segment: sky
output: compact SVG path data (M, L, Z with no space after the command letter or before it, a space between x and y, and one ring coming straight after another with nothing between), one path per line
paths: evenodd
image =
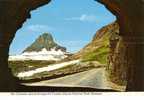
M68 52L73 52L73 53L78 51L91 41L97 30L98 30L104 26L109 24L115 21L116 17L101 4L93 0L53 0L50 3L35 10L31 12L31 19L28 19L24 24L22 28L18 30L14 39L11 45L9 54L12 55L21 54L22 51L28 46L36 40L39 36L40 35L46 32L47 32L51 33L55 41L60 45L66 47Z

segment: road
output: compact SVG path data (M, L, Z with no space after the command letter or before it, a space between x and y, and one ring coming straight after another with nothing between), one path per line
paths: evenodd
M90 87L100 89L111 89L108 87L107 80L105 74L105 69L103 68L97 68L87 71L71 75L70 75L63 77L55 79L54 79L43 81L38 82L34 83L30 83L24 85L35 86L59 86L74 87Z

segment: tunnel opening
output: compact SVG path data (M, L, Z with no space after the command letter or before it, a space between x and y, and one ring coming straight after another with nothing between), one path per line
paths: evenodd
M69 9L73 7L70 7L67 9L69 5L74 6L76 2L63 1L63 2L53 1L49 4L39 9L32 12L32 18L24 24L22 29L17 32L10 49L10 55L11 55L13 51L16 56L9 56L11 57L9 64L16 77L18 74L26 75L19 78L23 80L23 82L27 83L36 82L40 80L42 81L50 79L58 78L64 76L70 75L76 73L83 72L97 67L97 61L101 64L109 64L108 57L108 53L110 52L110 41L117 41L119 30L118 25L114 21L116 20L115 16L110 13L105 7L95 1L91 1L91 3L79 6L74 9ZM43 32L46 36L46 34L50 34L56 38L57 43L68 48L68 56L70 53L70 56L62 61L47 61L39 59L34 60L28 57L27 57L21 61L19 55L30 56L35 56L32 58L41 58L41 56L33 55L33 53L40 53L39 50L35 52L36 47L33 45L39 45L34 42L41 41L45 41L38 37L44 37ZM61 68L57 70L46 72L45 71L37 73L31 77L26 77L31 73L26 73L34 70L42 68L51 64L58 63L66 61L76 60L78 59L82 59L83 64L79 64L67 65L71 67ZM40 47L41 51L44 49L48 50L45 46L44 47ZM111 46L116 46L111 48L113 49L117 46L112 44ZM105 67L109 70L112 70L108 67ZM99 88L92 85L94 89L95 88ZM29 47L30 43L33 48ZM103 67L103 65L98 65L98 67L101 66ZM65 2L68 4L61 4ZM29 55L30 52L34 52ZM31 59L28 62L27 59ZM88 65L82 65L86 63ZM96 30L98 31L96 34ZM26 35L24 34L29 33ZM88 35L81 35L86 34ZM44 42L39 42L42 43ZM86 85L81 85L84 86Z

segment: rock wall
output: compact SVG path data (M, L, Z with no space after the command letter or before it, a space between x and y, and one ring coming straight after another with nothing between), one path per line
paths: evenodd
M12 41L14 37L17 30L22 27L23 23L25 22L27 18L30 18L30 11L31 11L51 1L49 0L15 0L0 0L0 14L1 12L0 21L0 91L15 91L19 84L17 81L17 79L12 76L11 71L8 67L8 61L9 48L10 44Z
M112 82L113 82L120 85L126 85L126 79L127 81L126 72L126 68L127 60L124 60L127 58L126 53L125 47L124 44L123 44L121 39L123 39L119 36L112 36L110 39L110 50L108 58L108 66L107 71L108 69L109 76Z
M121 44L122 44L126 52L127 53L123 55L127 57L126 58L119 54L117 54L121 56L118 56L126 59L127 63L125 66L127 68L127 79L128 81L127 86L127 90L130 91L139 91L144 90L144 77L141 76L144 76L144 44L143 46L144 40L144 27L143 29L144 23L144 1L142 0L96 0L105 5L113 14L117 16L118 24L119 22L120 28ZM12 90L17 88L17 84L15 87L16 82L12 76L8 67L7 61L8 57L9 48L10 44L12 41L16 32L22 25L26 20L28 18L30 18L30 11L31 11L51 1L49 0L0 0L0 14L1 12L0 21L0 72L0 90L3 91L12 91Z
M117 19L120 26L120 33L121 39L120 44L123 45L123 49L121 50L125 50L125 53L123 54L118 54L120 58L125 60L126 62L124 65L125 69L126 67L127 77L127 91L143 91L144 89L144 77L141 76L144 76L144 37L144 27L143 29L144 23L144 1L142 0L132 0L134 1L126 0L98 0L102 3L105 4L107 8L117 16Z

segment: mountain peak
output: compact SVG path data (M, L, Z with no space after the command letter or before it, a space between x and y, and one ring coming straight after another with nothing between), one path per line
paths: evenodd
M51 34L49 33L43 33L43 34L39 36L42 38L44 38L44 40L48 40L51 41L49 40L53 41L53 38Z
M65 52L66 50L66 48L61 46L60 46L56 43L55 42L51 34L49 33L44 33L38 37L35 41L34 43L33 43L22 52L31 52L36 51L36 52L40 51L44 48L48 51L49 51L54 48L57 50L59 50L59 49Z

